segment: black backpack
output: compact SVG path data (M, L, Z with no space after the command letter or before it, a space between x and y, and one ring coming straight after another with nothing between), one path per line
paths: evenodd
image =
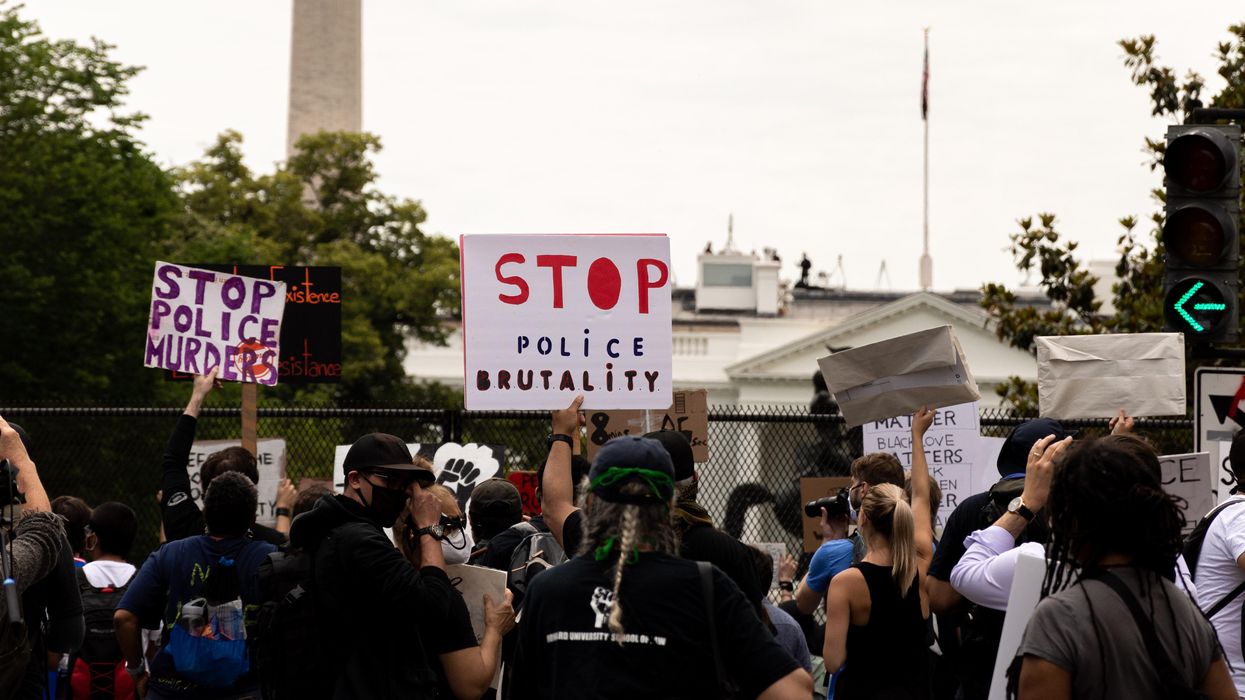
M253 642L255 664L258 669L263 697L267 700L330 698L335 684L326 681L325 670L337 668L339 661L330 657L321 642L323 636L313 593L314 554L307 551L291 549L269 553L258 569L261 603L256 614Z
M70 674L77 680L85 680L89 698L113 698L117 692L117 677L122 676L128 680L128 675L124 669L124 658L115 634L113 623L114 614L129 585L129 580L122 586L97 588L90 583L80 567L75 572L81 595L85 634L82 645L69 659Z

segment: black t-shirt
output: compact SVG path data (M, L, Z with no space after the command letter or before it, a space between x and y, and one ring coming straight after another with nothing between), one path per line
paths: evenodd
M658 553L640 553L638 561L625 567L620 592L625 641L621 646L613 640L607 622L612 605L613 562L598 562L592 557L578 557L539 575L531 584L519 629L519 649L511 688L515 699L581 697L604 698L721 698L709 636L708 613L697 563ZM715 567L713 571L714 618L722 664L741 686L744 697L753 697L799 667L756 617L752 607L729 577Z
M927 574L943 581L949 581L952 570L966 552L965 539L975 531L981 528L982 509L990 502L990 492L983 492L969 497L959 504L948 518L941 537L928 570Z
M419 625L421 638L425 646L429 665L438 675L438 697L450 698L454 697L449 685L449 681L439 659L439 655L476 647L478 643L471 623L470 614L461 594L456 591L449 596L448 616L441 621L429 616L421 616Z
M509 571L512 554L516 548L526 536L533 534L534 530L526 528L510 527L488 540L487 547L483 553L471 563L475 565L500 570Z
M564 551L568 558L577 556L582 541L583 533L583 514L581 510L575 509L566 519L563 525L563 537L562 542Z
M700 524L691 527L682 535L680 553L682 557L689 560L709 562L724 572L739 588L748 600L753 602L759 608L761 598L768 587L769 580L763 588L759 581L751 552L748 547L728 534L710 525Z
M197 421L194 417L183 414L179 419L168 442L162 459L161 500L161 515L167 542L205 534L205 524L202 511L191 495L191 482L186 467L196 431ZM285 544L287 537L275 529L256 523L251 528L252 538L279 546Z

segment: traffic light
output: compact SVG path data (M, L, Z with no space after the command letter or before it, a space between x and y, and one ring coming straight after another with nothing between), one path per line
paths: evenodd
M1240 242L1239 237L1240 158L1241 128L1235 125L1175 125L1168 128L1165 160L1166 213L1162 236L1166 254L1164 284L1164 306L1165 330L1181 332L1192 342L1236 342L1239 329L1238 303Z

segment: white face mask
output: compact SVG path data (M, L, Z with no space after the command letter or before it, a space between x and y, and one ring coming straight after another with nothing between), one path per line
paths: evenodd
M474 547L474 543L469 527L461 531L455 532L445 540L441 541L443 555L446 565L466 564ZM465 542L465 545L460 548L453 546Z

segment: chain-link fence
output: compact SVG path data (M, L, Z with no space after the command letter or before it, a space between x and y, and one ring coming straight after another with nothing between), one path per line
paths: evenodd
M746 541L784 542L792 553L801 551L800 477L846 475L851 460L861 454L861 428L846 429L841 416L812 414L800 407L762 408L714 407L709 416L710 461L700 466L699 499L718 523ZM143 558L157 543L159 515L156 499L163 448L182 409L175 408L0 408L0 415L25 427L31 437L33 455L50 496L77 495L92 505L113 499L128 503L137 511L141 528L133 558ZM302 477L331 478L336 445L343 445L368 432L382 431L419 443L461 442L506 446L506 469L535 469L547 453L548 412L482 412L404 407L368 408L260 408L258 431L261 438L278 437L285 439L287 475L297 483ZM1165 455L1192 451L1192 425L1189 419L1142 420L1136 430ZM198 440L235 439L239 436L239 409L203 409L197 435ZM989 408L981 413L981 434L1000 438L1027 417ZM1064 424L1084 436L1106 432L1107 421L1071 421Z

